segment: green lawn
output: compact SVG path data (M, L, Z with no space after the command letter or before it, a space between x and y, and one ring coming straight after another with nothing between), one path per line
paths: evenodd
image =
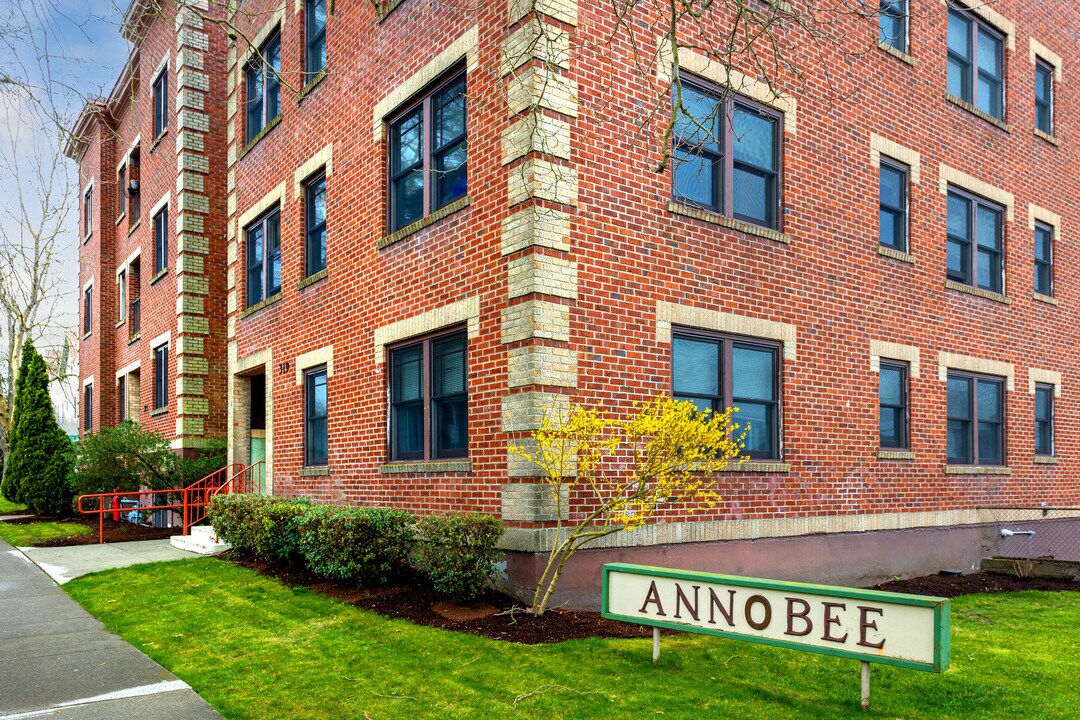
M0 496L0 513L5 513L15 511L21 511L26 509L26 506L10 502L6 499Z
M665 638L660 665L651 665L651 640L586 640L547 646L523 646L389 620L307 591L292 589L223 560L195 560L139 566L83 577L63 587L103 622L183 679L228 718L560 718L806 718L1073 718L1080 703L1080 655L1075 649L1080 617L1080 593L1024 593L960 598L953 602L952 668L944 675L873 666L871 715L858 710L859 664L854 661L695 635Z
M22 524L0 522L0 536L9 543L18 547L35 546L47 541L57 538L91 534L93 531L87 526L75 523L53 522L44 521Z

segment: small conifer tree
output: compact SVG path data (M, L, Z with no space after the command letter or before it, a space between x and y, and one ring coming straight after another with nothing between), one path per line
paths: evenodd
M2 483L0 483L0 494L6 499L14 503L23 504L20 483L18 482L21 476L8 472L11 454L13 453L18 440L16 431L19 409L22 404L23 390L26 386L24 382L24 374L29 365L29 357L34 348L27 342L22 349L22 355L16 377L16 390L12 412L12 423L8 446L8 455L6 459Z

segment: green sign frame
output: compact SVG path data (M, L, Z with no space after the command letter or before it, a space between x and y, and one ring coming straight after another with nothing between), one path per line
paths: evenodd
M879 591L764 579L621 563L607 563L602 568L602 616L609 619L641 625L723 637L750 642L917 670L942 673L949 667L951 624L950 603L948 599ZM678 580L721 584L739 587L845 598L889 604L932 608L934 612L934 659L933 664L837 648L812 646L790 641L752 636L719 629L705 628L669 621L612 613L609 608L609 575L615 572L619 573Z

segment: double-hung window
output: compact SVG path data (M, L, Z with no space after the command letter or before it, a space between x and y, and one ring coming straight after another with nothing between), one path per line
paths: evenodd
M779 348L777 344L739 337L715 335L682 330L673 336L672 353L672 381L673 395L676 399L690 401L703 411L723 412L728 407L739 408L732 418L741 428L748 430L744 439L746 453L752 458L779 459L780 416L779 407Z
M246 254L247 306L250 307L280 292L281 286L280 210L275 209L248 227L246 231Z
M122 424L128 417L127 375L122 375L117 379L118 389L118 397L119 419Z
M160 137L166 130L168 126L168 115L169 111L168 98L168 68L166 67L155 80L152 87L154 108L153 125L154 138Z
M304 463L306 467L324 466L328 464L327 381L327 370L325 365L317 368L306 371L304 376Z
M882 246L904 252L908 252L908 185L909 171L906 165L883 159L880 164L879 213L879 241Z
M306 46L305 51L305 68L309 81L325 67L326 61L326 33L327 11L326 0L306 0L305 33Z
M119 321L122 322L126 319L127 307L127 270L126 268L118 272L117 279L119 306L118 311L119 317Z
M390 456L392 460L412 460L458 458L467 457L468 451L467 338L465 331L458 331L409 343L390 350Z
M305 189L305 275L310 276L326 268L326 241L327 237L326 222L326 174L321 174L307 182Z
M956 282L1000 294L1003 289L1003 212L1002 208L983 199L955 189L949 189L947 197L947 278Z
M154 236L154 271L155 275L165 270L168 265L169 231L168 214L168 206L164 206L153 218Z
M949 9L948 22L948 70L947 87L950 94L975 106L979 110L1001 120L1004 115L1004 39L1001 33L970 12L956 7Z
M154 408L157 410L167 407L168 403L168 364L169 348L168 344L164 344L153 349L154 365Z
M93 394L93 384L89 383L84 386L83 393L83 429L88 432L92 430L93 418L92 402Z
M880 447L888 449L905 449L909 447L908 419L909 415L908 384L908 364L881 360L879 372L879 427Z
M988 466L999 466L1004 464L1005 445L1004 430L1004 399L1005 385L1003 379L966 373L950 372L947 378L947 460L949 464Z
M390 232L397 231L467 195L467 121L466 74L461 72L436 87L424 97L393 118L389 124L389 146Z
M879 21L879 41L903 53L907 53L907 16L908 0L880 0Z
M1039 456L1054 456L1054 385L1038 383L1035 387L1035 454Z
M281 47L280 33L274 33L259 49L255 56L248 64L245 72L246 88L246 139L250 144L281 112L280 91Z
M127 185L127 177L128 173L127 164L125 163L117 170L117 218L124 216L126 211Z
M88 237L92 234L93 224L93 187L87 189L84 195L84 238Z
M1053 84L1054 68L1039 58L1036 62L1035 83L1035 128L1047 135L1053 135L1053 121L1054 89Z
M1034 292L1048 297L1053 295L1053 245L1054 227L1040 222L1036 222L1034 233Z
M673 159L673 196L676 201L732 217L750 223L776 229L779 225L781 140L783 128L782 116L772 109L701 83L682 81L681 86L681 102L676 98Z
M92 330L92 311L93 289L91 285L84 290L83 311L83 334L86 335L90 334Z

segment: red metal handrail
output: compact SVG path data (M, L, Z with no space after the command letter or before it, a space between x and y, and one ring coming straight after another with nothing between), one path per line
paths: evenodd
M206 518L206 509L214 495L247 492L260 492L265 465L262 461L246 467L239 463L233 463L207 476L184 488L159 490L145 490L90 494L78 497L77 507L80 514L99 516L99 543L103 543L105 515L111 513L118 516L121 511L121 502L125 499L138 499L137 511L178 510L182 512L183 519L182 534L188 535L191 527ZM89 507L90 501L96 501L96 507ZM151 498L150 504L146 504L146 497Z

